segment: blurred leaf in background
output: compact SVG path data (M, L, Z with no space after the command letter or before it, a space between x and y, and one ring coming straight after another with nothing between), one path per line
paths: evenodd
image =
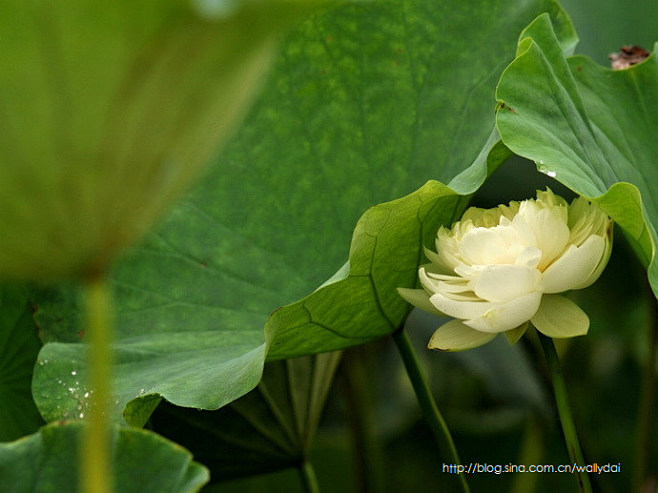
M1 278L39 280L67 278L103 273L121 250L143 234L162 210L192 182L201 168L241 120L271 61L276 42L288 25L310 11L314 1L196 2L185 0L114 1L102 4L88 0L20 2L5 1L0 8L3 54L0 58L0 124L3 130L0 136L0 274Z

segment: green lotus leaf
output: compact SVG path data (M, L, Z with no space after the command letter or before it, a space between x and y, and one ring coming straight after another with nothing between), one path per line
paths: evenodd
M164 207L187 186L236 125L263 79L277 40L288 23L307 11L312 1L287 2L275 0L215 2L181 0L115 1L104 3L87 0L22 2L13 0L0 5L2 52L0 63L0 277L38 280L89 275L105 270L120 250L144 233Z
M658 293L658 266L655 260L655 246L657 241L658 209L655 192L658 182L658 145L654 136L658 125L658 59L654 53L646 61L617 72L601 66L584 56L566 57L560 49L549 16L541 15L521 35L516 58L504 72L497 88L497 127L504 143L516 153L536 162L539 170L553 177L576 192L593 200L616 221L628 238L638 257L647 269L654 293Z
M439 182L428 182L424 187L406 197L373 207L357 222L350 250L349 274L343 269L343 274L300 301L274 312L266 326L274 335L268 355L272 359L325 351L361 344L392 332L400 327L410 310L410 305L398 295L396 288L402 286L416 286L418 265L422 262L422 243L435 236L439 226L451 223L466 208L467 200Z
M266 348L262 330L203 329L203 324L217 323L223 312L222 308L210 304L214 300L212 272L206 279L201 273L206 270L198 265L198 272L192 272L197 292L206 293L207 299L197 298L195 304L170 298L178 288L164 285L153 288L146 264L142 264L141 279L145 286L140 294L137 285L116 291L117 316L120 330L113 348L115 364L114 395L111 403L114 422L125 422L142 427L161 397L182 406L216 409L238 398L260 381ZM33 290L32 299L37 309L35 318L40 326L49 328L42 331L42 338L63 341L46 343L39 354L32 386L34 399L46 422L61 419L83 419L90 408L86 344L79 343L84 337L84 324L80 322L81 307L76 301L79 293L76 286ZM157 266L175 277L179 272L179 263L165 264ZM198 325L184 324L189 320L196 320ZM233 310L227 310L226 315L233 316ZM119 281L121 272L114 275ZM152 302L158 309L149 308Z
M19 493L36 492L43 493L80 492L78 481L80 464L78 448L84 426L78 422L60 422L45 426L39 432L14 442L0 444L0 490L4 493ZM127 427L113 429L113 469L112 481L117 492L128 493L158 492L167 493L185 493L198 491L209 479L208 469L191 460L190 452L150 431Z

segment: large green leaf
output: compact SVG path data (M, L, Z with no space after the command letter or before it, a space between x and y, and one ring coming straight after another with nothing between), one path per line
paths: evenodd
M31 384L34 364L41 345L37 336L36 327L32 319L26 291L22 286L0 285L0 442L13 440L37 430L42 423L41 417L32 399Z
M243 128L227 148L218 164L174 209L156 231L119 266L114 275L117 296L118 410L141 395L160 395L175 404L213 409L244 394L255 385L266 354L266 341L273 340L272 359L329 350L364 342L392 331L409 309L393 290L398 285L413 285L422 245L442 222L449 221L464 207L464 200L435 181L409 197L373 209L359 224L351 255L352 277L320 290L307 304L317 313L316 320L327 326L306 332L308 313L298 305L279 311L264 334L263 327L272 310L307 295L344 263L353 227L362 212L375 204L413 192L433 177L447 182L469 169L455 188L464 195L474 191L508 153L501 146L489 152L494 116L494 85L505 65L511 61L518 31L541 12L548 11L558 20L565 46L573 46L575 38L568 18L555 2L548 0L522 1L460 2L447 9L436 1L392 0L344 5L314 17L292 33L283 48L272 77ZM79 309L69 292L59 291L36 296L43 336L66 344L45 346L41 355L51 364L36 368L35 397L50 420L62 411L74 416L79 404L67 391L72 371L81 372L83 348L79 344ZM403 261L385 259L399 251Z
M586 57L565 58L559 47L549 17L541 16L528 27L521 36L516 59L503 73L496 93L500 104L497 114L497 125L504 143L516 153L535 161L539 169L580 194L592 199L618 223L631 242L638 256L648 270L654 293L658 293L658 267L655 262L656 228L658 224L658 204L655 193L658 182L658 146L654 137L658 126L658 60L654 54L644 62L625 70L615 71L598 65Z
M83 429L83 424L74 422L62 422L45 426L37 433L17 441L0 445L0 490L4 493L56 493L81 491L78 483L80 459L78 453L78 447ZM112 478L116 492L127 493L159 492L166 493L185 493L197 491L208 481L208 470L193 461L189 452L151 432L133 428L122 428L113 430L114 449L112 454L114 471Z
M220 143L224 143L245 112L270 63L275 45L286 25L308 11L314 0L213 1L159 0L97 2L93 0L72 0L61 2L7 0L0 7L0 37L3 46L0 61L0 249L0 278L39 279L85 276L105 269L121 249L142 235L169 202L189 185Z
M161 396L182 406L216 409L237 398L256 385L260 379L265 351L262 329L247 329L255 324L245 316L243 330L232 330L221 323L222 308L213 283L202 275L203 268L198 266L199 273L179 270L180 264L164 262L153 268L162 269L179 281L190 275L188 286L194 286L199 296L179 301L175 297L179 287L166 282L156 288L139 290L139 285L133 282L131 289L116 289L120 338L115 347L115 396L113 400L114 416L119 420L129 401L136 400L123 416L131 424L141 426ZM84 329L79 320L80 308L75 301L77 290L72 287L64 292L63 288L34 291L33 296L38 310L35 316L40 327L48 327L44 337L66 341L46 344L40 352L33 383L34 398L46 421L64 418L82 418L90 405L85 345L67 342L82 337ZM149 268L147 262L131 265L138 279L150 286L150 273L139 268ZM193 319L197 324L218 325L214 330L195 330L187 324ZM204 295L218 301L215 307L204 299ZM115 277L120 287L121 271ZM225 310L232 314L231 304Z
M453 222L466 206L466 199L439 182L428 182L424 187L406 197L373 207L357 223L352 242L349 263L330 282L300 301L276 311L268 321L267 327L274 335L268 356L272 359L348 347L363 343L394 331L400 327L409 311L409 304L398 295L396 288L402 286L415 286L418 266L422 259L422 244L435 235L439 226Z

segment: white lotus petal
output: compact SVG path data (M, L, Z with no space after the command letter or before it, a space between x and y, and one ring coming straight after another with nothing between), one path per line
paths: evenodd
M483 315L496 305L494 303L483 301L462 301L453 299L453 297L448 297L440 293L430 296L430 302L434 305L436 309L446 314L451 317L461 319L469 319L476 318Z
M423 288L428 292L433 293L439 291L439 281L434 278L429 276L426 270L426 266L421 266L419 269L419 279Z
M469 284L468 280L456 277L454 281L443 281L439 282L439 292L446 294L451 293L455 294L460 293L464 293L473 292Z
M445 296L451 300L460 302L464 302L464 301L481 303L484 301L476 295L472 291L468 291L458 292L447 292L441 291L441 294Z
M465 262L475 265L485 265L514 263L518 252L525 246L520 242L517 232L513 226L498 226L490 229L480 228L476 228L468 232L463 238L459 246L459 250ZM517 244L517 248L511 248Z
M458 320L454 320L445 324L435 331L430 340L428 346L429 349L449 351L458 351L470 349L483 345L491 341L498 334L492 333L485 333L475 330Z
M522 296L534 291L541 278L541 274L537 269L514 265L491 265L483 268L478 277L473 280L471 284L476 295L485 300L496 302L505 302Z
M578 246L582 244L589 236L593 235L606 236L611 225L611 219L597 206L588 202L585 198L579 197L573 201L569 207L569 225L571 232L569 242Z
M515 231L518 236L518 242L523 245L528 246L537 246L537 243L534 231L526 221L524 216L518 214L508 223L512 224Z
M538 248L533 246L523 248L521 251L515 261L515 265L523 266L533 268L537 268L542 257L542 252Z
M455 265L456 265L460 262L446 251L442 251L442 254L437 253L427 248L424 248L424 252L426 256L431 263L431 267L433 271L444 274L451 274Z
M535 327L546 336L554 338L564 338L578 336L586 334L589 328L589 318L582 309L572 301L562 295L543 295L540 307L531 320Z
M431 265L427 265L422 267L427 277L433 280L442 281L462 281L466 282L468 280L464 280L462 276L452 274L450 275L432 272L431 268L434 267Z
M558 195L555 195L548 186L545 191L537 190L537 201L545 206L549 207L562 206L567 206L567 203L565 199Z
M462 263L455 267L454 272L459 276L463 278L470 279L477 277L480 273L486 266L478 265L467 265Z
M479 331L495 333L502 332L512 329L531 319L538 309L540 305L542 294L538 292L534 292L504 303L491 303L492 306L484 313L476 318L464 320L465 324ZM436 305L433 299L430 300Z
M424 247L424 253L428 260L433 264L437 264L440 262L440 258L438 254L435 252L431 250L426 247Z
M430 301L429 295L422 289L396 288L401 297L411 304L427 312L440 316L446 316L435 308Z
M589 238L579 247L571 245L564 254L544 271L541 282L541 289L546 293L558 293L574 289L580 289L585 281L590 279L592 274L596 271L606 251L606 242L603 237L594 235Z
M613 223L609 220L609 231L605 239L605 247L604 252L601 259L599 263L595 269L589 277L576 287L572 289L582 289L587 287L594 283L598 279L605 268L609 260L611 253L613 243L612 240L612 229Z
M523 204L518 216L514 218L515 223L520 222L521 218L525 221L532 230L536 241L536 245L542 252L542 259L539 265L540 270L545 269L553 260L559 256L566 246L569 238L569 229L567 225L567 208L562 206L549 209L540 207L532 202L528 202Z

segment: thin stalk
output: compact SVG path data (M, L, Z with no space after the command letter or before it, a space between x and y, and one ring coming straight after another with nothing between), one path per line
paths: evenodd
M84 293L88 340L88 359L90 395L90 408L83 438L81 464L82 462L81 477L82 491L86 493L111 493L113 490L111 468L111 430L108 418L111 389L112 358L111 353L112 331L111 293L105 275L86 279L84 286Z
M306 460L298 467L298 470L302 484L304 493L320 493L319 485L318 484L314 469L310 461Z
M541 464L544 453L544 428L537 418L533 416L529 416L527 422L521 447L517 464L523 465L534 464ZM542 473L531 472L519 472L515 474L509 493L524 493L536 491L538 482Z
M439 447L454 465L461 465L457 450L447 425L437 406L410 340L404 329L400 329L391 335L397 346L425 419L430 427ZM471 492L464 474L460 472L459 477L462 490L466 493Z
M639 491L645 479L653 442L653 432L655 424L655 409L656 371L658 348L658 320L656 316L658 304L656 299L651 292L650 313L650 323L648 328L647 359L644 369L642 384L641 398L638 415L636 460L634 477L636 490Z
M371 368L370 354L364 346L357 346L345 352L340 380L347 405L349 423L354 449L354 465L356 481L356 491L360 493L371 493L383 491L384 469L382 461L381 447L376 432L376 423L372 382L368 378Z
M558 412L568 452L569 457L574 465L574 473L577 479L579 490L584 493L592 493L592 488L588 476L584 469L585 463L577 434L575 424L571 412L565 381L561 371L559 357L552 339L537 332L541 343L548 366L554 392Z

